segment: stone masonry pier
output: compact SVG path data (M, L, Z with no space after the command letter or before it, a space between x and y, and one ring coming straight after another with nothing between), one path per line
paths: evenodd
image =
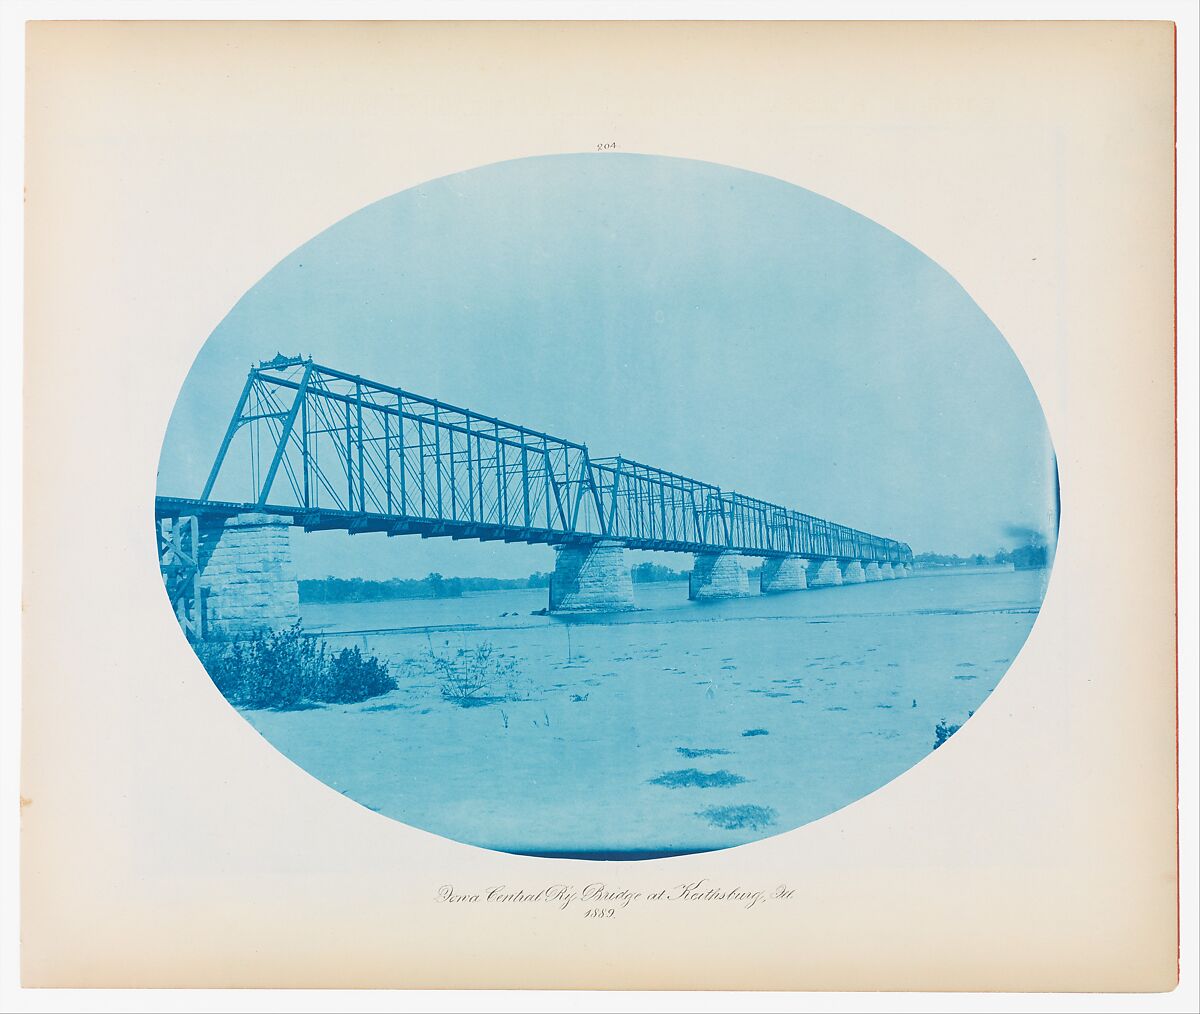
M292 557L288 518L268 514L246 513L228 519L204 518L200 522L198 556L202 622L205 633L236 635L292 626L300 620L298 583Z
M699 601L751 596L747 571L736 553L722 552L710 554L696 554L694 566L689 582L689 599Z
M844 564L842 571L842 584L857 584L864 583L868 580L865 571L861 562L857 560L852 560Z
M800 557L766 558L762 565L760 581L760 591L764 594L807 589L807 571L808 561Z
M550 584L549 609L551 613L578 613L627 611L635 608L631 574L626 562L624 544L614 541L603 541L587 546L556 546L556 561Z
M879 581L883 580L882 571L877 561L869 561L863 568L866 581L871 582Z
M812 561L808 582L809 587L813 588L839 586L843 583L842 573L835 560L828 559L821 561Z

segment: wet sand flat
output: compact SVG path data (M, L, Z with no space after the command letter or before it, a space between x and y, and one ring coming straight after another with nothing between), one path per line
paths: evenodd
M390 661L401 683L396 692L359 704L290 712L249 711L244 714L269 741L315 777L382 814L457 840L496 849L543 854L624 854L693 851L731 846L802 825L860 798L900 774L933 749L937 723L961 724L984 701L1013 660L1037 615L1042 576L1012 573L953 575L751 599L710 608L678 601L679 588L659 589L646 612L620 622L572 622L526 618L536 593L498 593L449 614L471 618L462 624L426 623L397 633L329 634L332 645L357 644ZM484 643L516 663L521 697L464 708L443 698L435 675L419 659L428 648L447 654ZM364 618L351 607L328 607L315 619L330 625Z

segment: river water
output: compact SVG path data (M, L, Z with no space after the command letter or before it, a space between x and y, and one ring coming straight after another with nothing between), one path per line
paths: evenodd
M355 645L389 663L400 684L395 692L361 704L290 712L245 712L266 739L319 779L375 811L452 839L503 851L596 858L642 858L727 847L795 828L850 803L896 777L933 749L939 724L959 725L986 700L1023 645L1043 597L1047 572L973 568L919 573L908 579L707 603L688 602L686 581L634 586L639 611L615 616L564 619L534 614L546 606L546 588L470 594L454 599L304 606L304 623L337 647ZM431 653L445 659L483 646L506 668L469 708L445 698Z

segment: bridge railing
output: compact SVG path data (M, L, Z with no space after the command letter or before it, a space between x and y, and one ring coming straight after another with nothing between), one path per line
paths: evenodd
M280 356L251 369L199 499L291 511L317 519L324 513L358 516L381 528L391 521L453 525L455 532L486 531L493 537L519 538L528 533L619 539L631 546L696 552L728 550L750 555L803 554L885 560L906 558L904 545L622 457L592 459L585 445L295 357Z

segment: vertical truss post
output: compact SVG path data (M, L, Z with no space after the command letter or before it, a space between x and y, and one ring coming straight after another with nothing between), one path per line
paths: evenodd
M528 465L528 457L524 434L521 436L521 466L523 501L523 527L528 528L532 527L530 513L530 499Z
M364 460L362 402L362 387L361 382L356 382L356 389L357 441L359 499L359 511L365 512L366 508L365 501L365 479Z
M455 444L455 432L451 428L447 433L447 438L449 445L449 467L450 515L451 519L458 520L458 501L455 462L456 457Z
M434 455L435 463L436 497L437 512L439 518L444 517L443 510L442 480L441 445L441 428L439 416L439 406L434 404L434 434L435 448Z
M301 410L302 467L303 473L303 504L304 508L310 508L310 474L309 451L309 430L307 396L302 401Z
M385 492L386 514L393 514L391 471L390 426L389 414L385 411L383 415L384 437Z
M345 461L345 468L347 479L347 509L352 512L354 508L354 476L351 433L351 408L349 400L344 403L345 415L345 439L344 443Z
M475 516L475 498L474 475L475 471L473 465L472 442L470 426L470 416L466 415L464 419L465 425L465 435L464 440L466 448L467 480L467 520L472 521L477 520Z
M421 517L428 517L426 483L426 460L424 430L424 423L419 418L417 422L419 459L419 474L421 509Z
M401 395L397 394L396 398L397 406L397 441L398 461L400 477L400 511L401 515L407 515L406 482L404 426L403 404Z
M498 492L497 513L497 519L500 524L508 525L508 480L507 465L505 455L505 443L500 441L498 423L494 423L493 433L497 448L497 488Z

